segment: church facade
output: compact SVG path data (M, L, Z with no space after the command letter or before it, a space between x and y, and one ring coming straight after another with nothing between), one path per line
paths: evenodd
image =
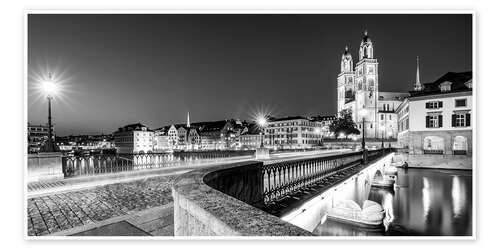
M374 56L374 49L373 42L365 30L359 49L359 57L356 64L347 46L342 56L340 72L337 79L337 110L339 113L343 110L350 110L354 121L361 132L363 124L363 116L365 124L365 136L369 138L396 138L398 131L396 109L408 95L406 93L392 92L380 92L378 74L379 64L377 60Z

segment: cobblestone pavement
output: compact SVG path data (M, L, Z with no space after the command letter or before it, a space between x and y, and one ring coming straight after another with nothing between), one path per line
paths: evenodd
M163 205L173 201L171 194L171 185L175 176L161 176L159 177L152 177L130 182L111 184L88 189L54 194L38 197L28 199L27 209L28 217L28 236L34 236L45 235L64 230L108 219L117 216L130 214L150 208Z

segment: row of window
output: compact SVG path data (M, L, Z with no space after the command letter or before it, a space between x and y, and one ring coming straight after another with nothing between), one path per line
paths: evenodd
M426 109L438 109L443 107L443 102L441 101L429 101L431 102L426 102ZM463 98L465 99L455 99L455 107L467 107L467 99Z
M381 120L384 120L385 116L388 120L392 120L392 114L390 114L386 116L383 115L385 114L381 114L381 118L380 116Z
M457 113L452 115L451 120L452 124L450 125L453 127L468 127L470 126L471 118L470 113ZM426 128L440 128L444 125L442 123L443 116L440 114L430 114L426 116Z
M285 140L287 141L281 140L274 140L276 141L272 141L273 145L278 145L295 144L317 144L318 142L318 140Z

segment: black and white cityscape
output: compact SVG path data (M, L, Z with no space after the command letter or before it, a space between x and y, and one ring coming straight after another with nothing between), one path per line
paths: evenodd
M30 238L105 236L157 236L175 239L218 236L349 237L452 236L468 238L475 236L473 204L475 105L473 95L473 14L57 14L27 13L27 53L26 204L26 235Z

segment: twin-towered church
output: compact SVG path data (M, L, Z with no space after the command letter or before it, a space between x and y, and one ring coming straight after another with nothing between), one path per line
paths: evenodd
M365 30L359 49L359 57L358 62L354 65L354 60L347 45L341 59L341 68L337 80L337 87L338 99L337 109L339 113L342 110L350 110L359 130L361 131L363 119L362 114L365 113L365 136L369 137L386 138L396 138L398 130L396 109L408 94L396 92L379 92L378 66L378 62L374 55L374 49L373 42ZM364 108L365 112L361 112Z

